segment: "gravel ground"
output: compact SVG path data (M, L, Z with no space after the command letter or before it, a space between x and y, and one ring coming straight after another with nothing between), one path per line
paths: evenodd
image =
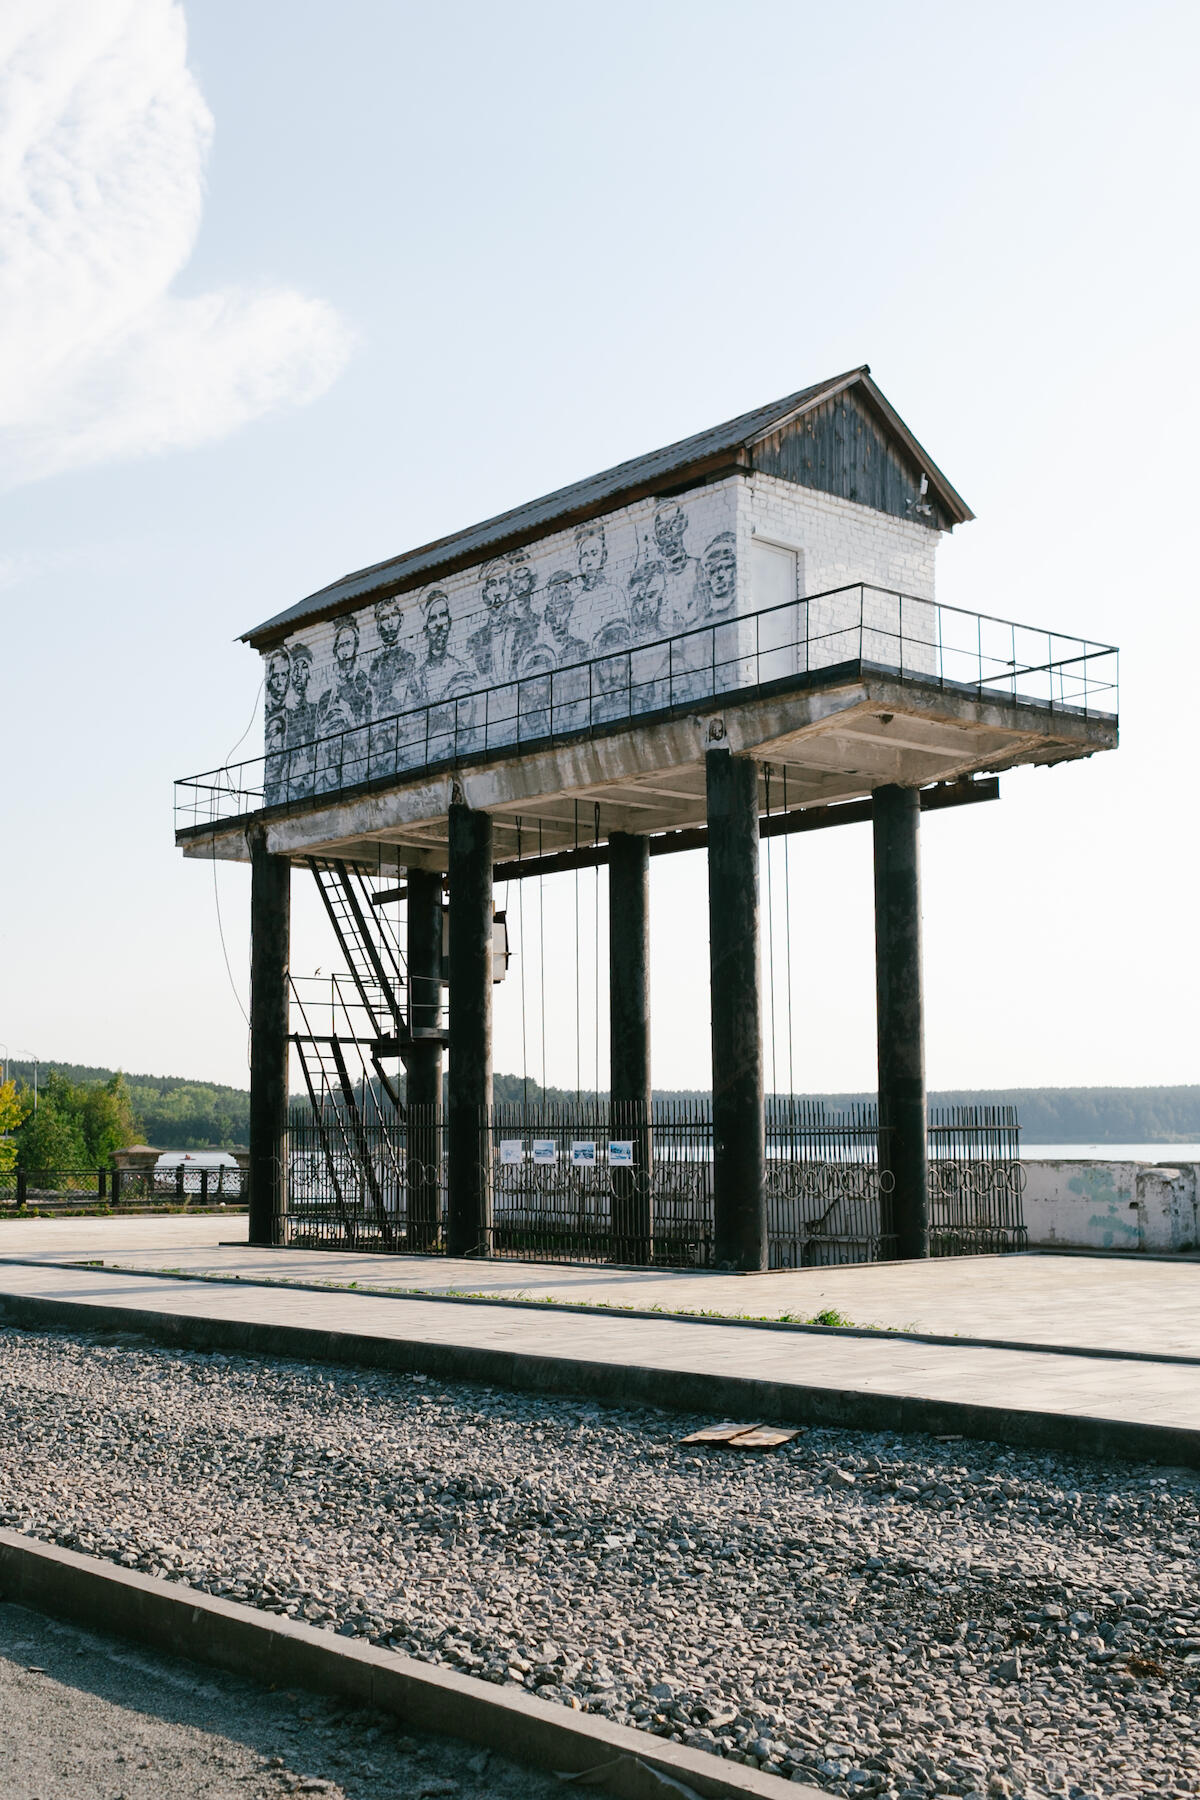
M1029 1454L962 1440L816 1429L769 1455L681 1448L676 1440L703 1420L275 1359L180 1353L121 1339L0 1331L0 1525L474 1673L848 1795L1179 1795L1200 1793L1200 1591L1200 1477L1188 1471Z
M441 1737L401 1735L386 1718L297 1691L275 1692L180 1660L140 1651L121 1641L63 1625L16 1606L0 1604L0 1793L8 1800L280 1800L290 1793L334 1800L411 1800L456 1795L461 1800L559 1800L560 1783Z

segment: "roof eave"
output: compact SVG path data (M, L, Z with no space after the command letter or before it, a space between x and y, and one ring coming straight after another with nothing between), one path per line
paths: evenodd
M546 523L518 528L488 544L488 561L547 536L549 532L563 530L654 493L680 491L696 484L751 470L745 445L736 445L690 463L613 490L603 496L557 514L549 528ZM379 581L359 591L310 610L302 619L277 616L241 635L239 640L256 649L266 648L300 627L338 617L381 599L445 579L460 570L480 563L480 550L473 545L456 556L448 556L433 572L427 568L389 580L382 572ZM456 535L436 541L411 554L419 554ZM370 575L370 567L361 574Z
M952 524L970 521L975 515L876 386L866 363L816 386L798 405L775 415L770 423L740 439L647 477L630 469L629 479L575 506L565 506L552 518L516 526L490 541L486 555L490 558L538 541L551 531L563 530L652 494L678 492L708 481L751 469L753 447L852 387L861 386L868 403L921 470ZM298 615L292 606L241 635L240 641L264 650L302 626L323 622L360 610L363 606L446 578L481 561L479 547L475 543L434 566L388 577L396 558L365 568L328 585L342 589L347 582L362 582L351 594L343 593ZM426 555L463 534L455 532L405 553L405 560ZM502 524L505 514L481 525ZM513 509L514 518L526 509Z

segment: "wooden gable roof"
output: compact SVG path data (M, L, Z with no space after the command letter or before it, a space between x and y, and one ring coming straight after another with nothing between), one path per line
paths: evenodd
M854 369L421 547L349 575L312 594L242 635L259 649L297 629L418 586L651 494L675 492L737 472L757 470L945 531L974 516L871 379L868 365Z

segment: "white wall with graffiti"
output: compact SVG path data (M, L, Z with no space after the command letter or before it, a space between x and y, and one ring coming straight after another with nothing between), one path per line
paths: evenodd
M423 587L301 629L265 654L266 801L270 803L341 789L462 755L620 720L863 655L888 663L894 630L892 590L932 601L935 530L769 478L734 477L671 499L647 499ZM848 592L810 608L804 597L847 583L865 583L876 590ZM864 639L862 624L885 627Z
M297 631L265 655L267 801L332 790L458 754L581 728L710 693L715 630L738 612L737 483L733 479L668 502L646 500L408 593Z

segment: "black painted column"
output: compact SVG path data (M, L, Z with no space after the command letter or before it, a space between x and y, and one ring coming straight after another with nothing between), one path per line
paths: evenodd
M649 946L649 843L645 837L615 832L609 838L610 1080L612 1137L633 1143L633 1169L613 1171L613 1259L619 1262L647 1263L651 1254L651 1100Z
M718 1266L757 1271L768 1266L764 1172L765 1131L760 1000L759 915L759 831L757 767L751 759L735 757L725 748L706 753L714 1143L714 1254Z
M409 1025L412 1036L407 1061L408 1140L408 1247L416 1252L434 1249L439 1230L440 1192L439 1170L443 1059L442 1041L438 1031L441 990L442 936L442 878L440 872L410 867L407 871L407 958L409 989Z
M249 1243L262 1246L284 1244L287 1200L287 1131L289 1035L290 860L268 853L265 830L259 829L251 836L251 989L249 1213Z
M879 1114L881 1130L880 1161L893 1175L892 1212L899 1258L927 1257L930 1253L919 858L919 791L888 785L873 792Z
M492 1101L492 1039L493 836L491 816L456 802L449 810L449 983L448 1184L448 1249L451 1256L486 1255L490 1253L491 1187L489 1113Z

